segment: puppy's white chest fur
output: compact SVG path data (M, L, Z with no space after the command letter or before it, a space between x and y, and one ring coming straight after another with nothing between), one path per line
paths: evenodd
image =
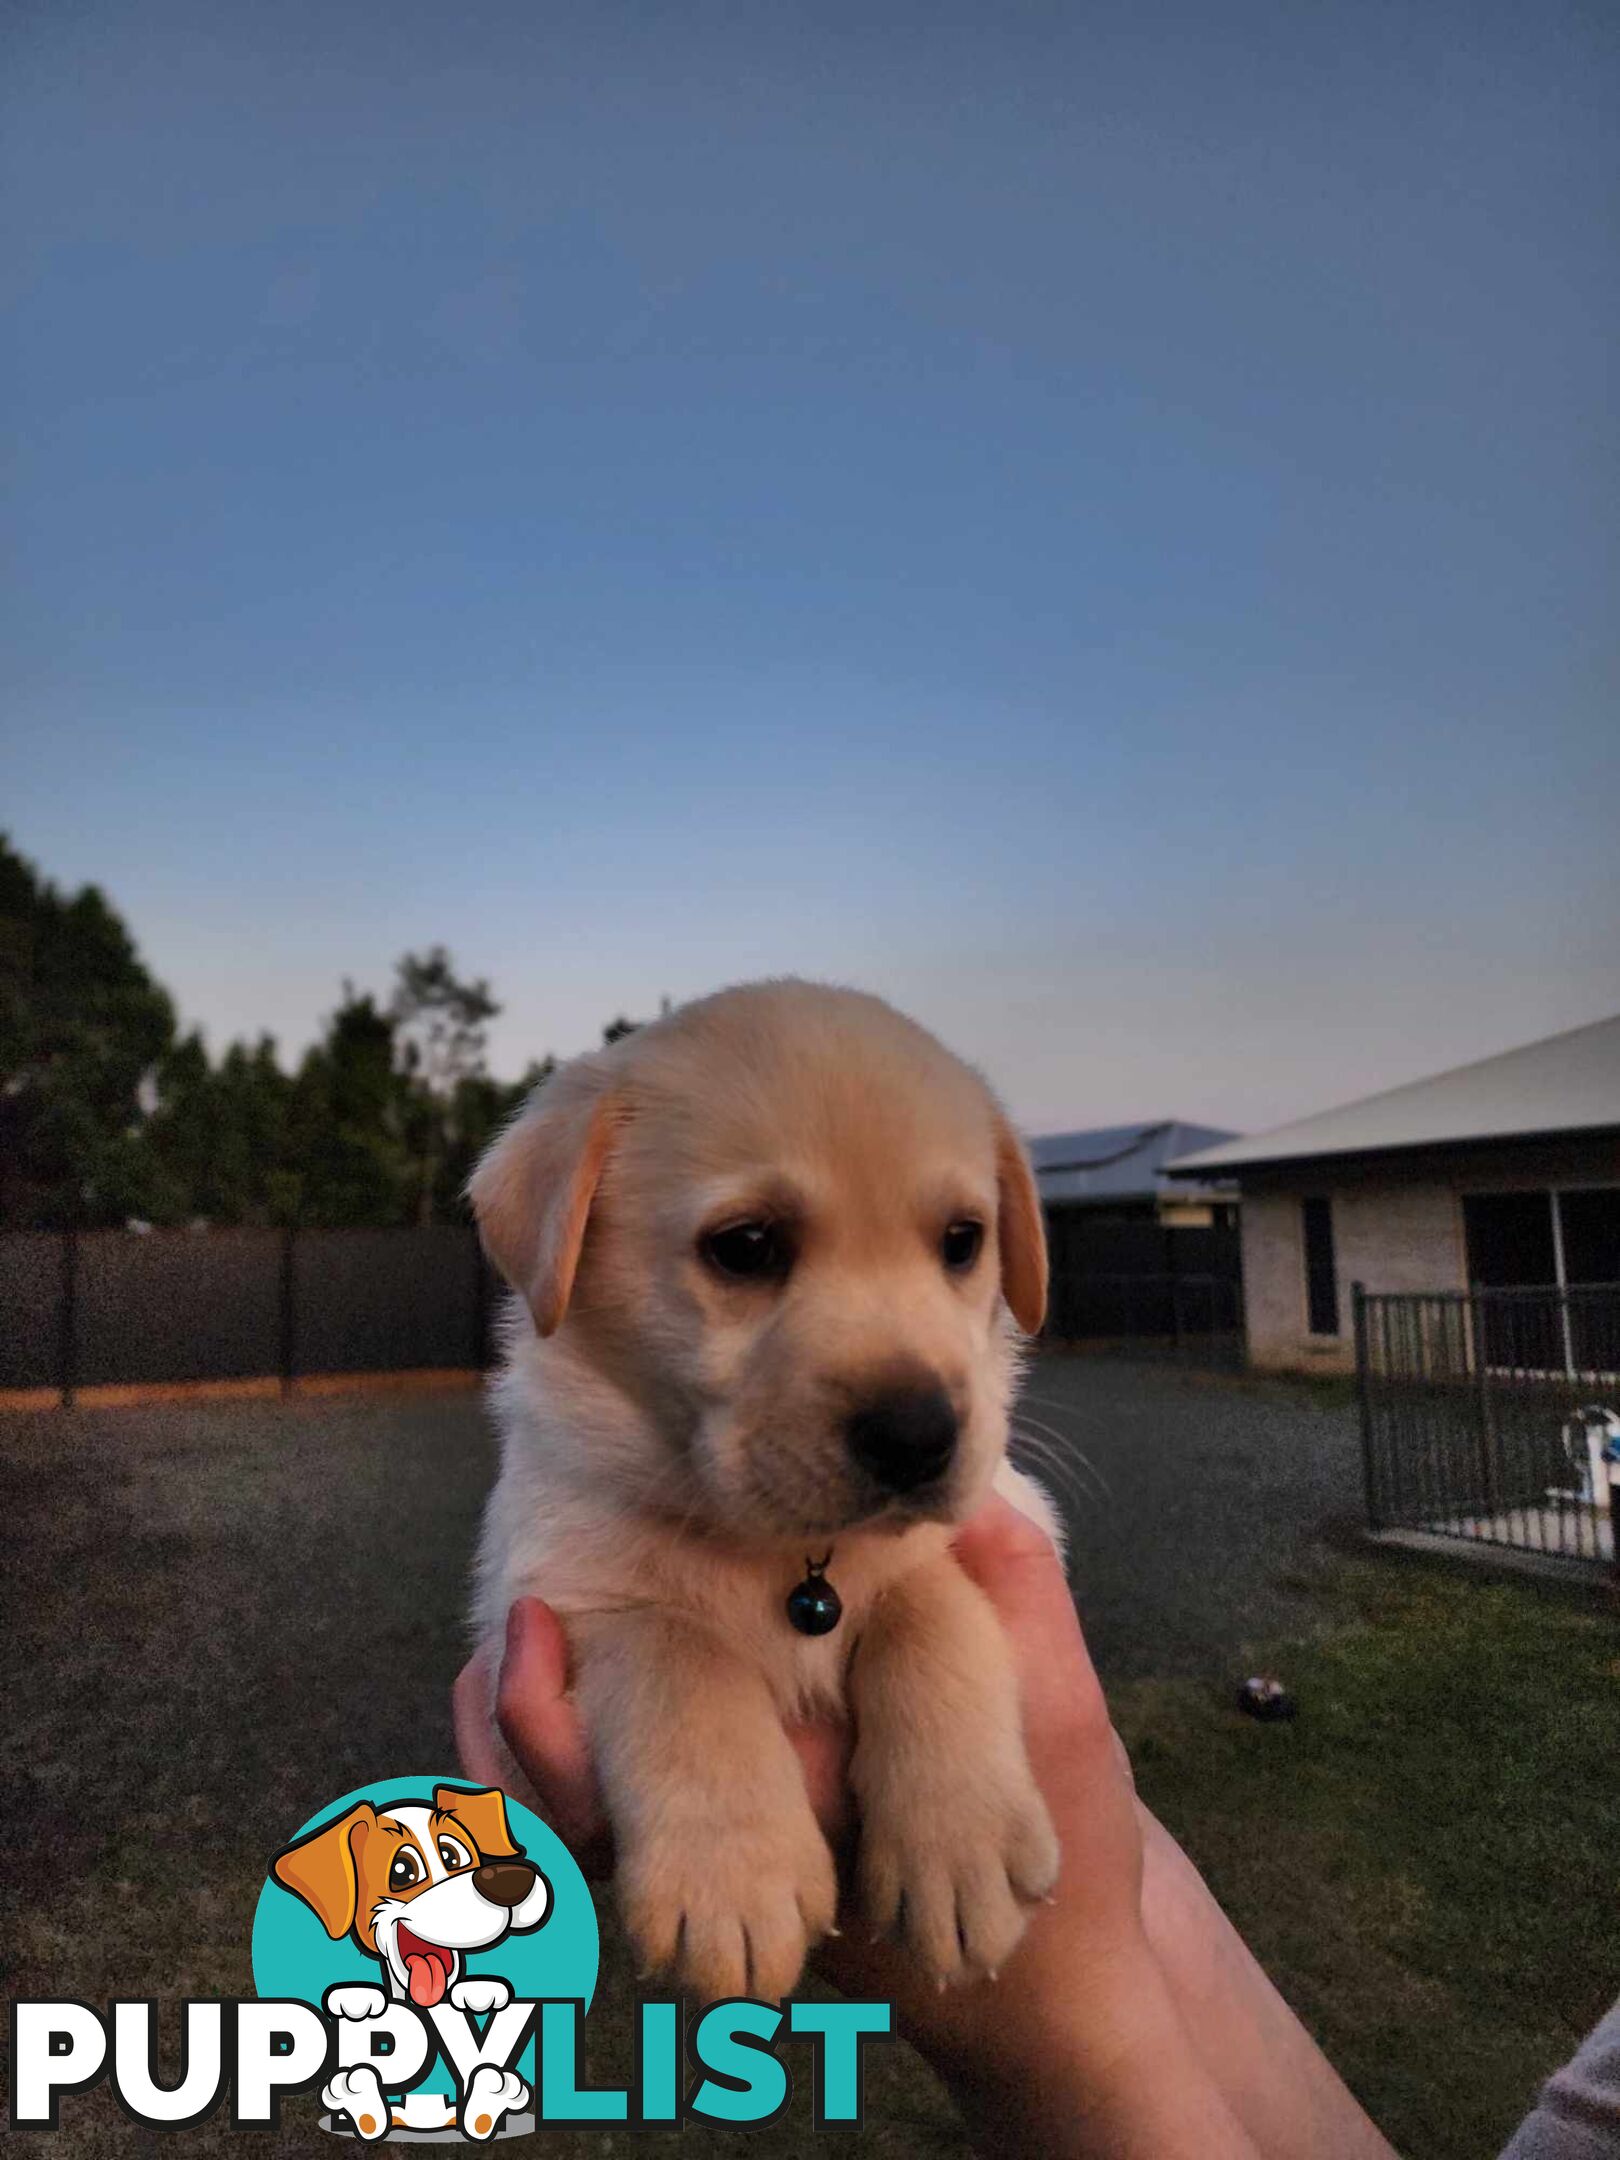
M842 1713L848 1661L872 1606L890 1585L944 1549L950 1533L938 1523L850 1531L834 1541L827 1574L843 1606L839 1625L821 1638L799 1634L788 1618L786 1600L814 1558L801 1541L750 1551L686 1527L681 1518L619 1508L580 1469L591 1462L589 1443L561 1430L536 1358L520 1357L495 1391L502 1430L502 1467L487 1506L477 1568L474 1620L480 1639L498 1643L510 1602L526 1594L541 1597L566 1620L594 1614L651 1610L691 1623L762 1672L785 1719Z
M785 1719L842 1714L849 1659L876 1601L909 1572L944 1552L951 1532L936 1522L853 1530L834 1540L826 1573L843 1606L839 1625L821 1638L799 1634L787 1616L787 1598L815 1554L796 1542L753 1552L704 1536L679 1519L619 1508L583 1469L600 1461L591 1444L611 1445L601 1427L610 1407L594 1402L582 1437L567 1421L587 1409L581 1390L550 1382L556 1367L519 1337L519 1351L493 1390L502 1441L501 1470L487 1505L477 1565L474 1622L479 1639L499 1644L510 1602L526 1594L543 1598L565 1619L613 1611L658 1610L708 1632L763 1673ZM1004 1461L994 1487L1060 1543L1060 1524L1042 1487Z

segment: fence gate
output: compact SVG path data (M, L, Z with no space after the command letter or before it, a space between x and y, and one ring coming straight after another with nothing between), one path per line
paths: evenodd
M1357 1285L1353 1294L1368 1517L1373 1528L1402 1528L1568 1558L1614 1562L1615 1546L1608 1491L1608 1453L1620 1449L1620 1285L1585 1289L1479 1290L1463 1294L1370 1294Z

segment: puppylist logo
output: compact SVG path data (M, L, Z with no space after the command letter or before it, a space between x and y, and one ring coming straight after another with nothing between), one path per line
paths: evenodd
M158 2003L121 2000L102 2012L75 2001L14 2002L11 2013L12 2128L57 2130L64 2102L107 2078L123 2111L149 2128L182 2130L206 2119L228 2095L234 2128L275 2130L285 2096L319 2089L322 2130L370 2144L394 2139L481 2143L528 2134L545 2125L759 2125L784 2111L793 2086L783 2041L805 2040L817 2127L860 2124L863 2039L891 2031L888 2004L727 2001L689 2017L678 1999L648 1995L638 2001L635 2074L628 2087L586 2087L580 2077L581 2028L596 1991L599 1955L596 1908L572 1857L543 1820L498 1792L447 1779L403 1778L366 1787L319 1811L270 1859L251 1936L255 1998L183 2002L179 2074L171 2085L158 2078Z

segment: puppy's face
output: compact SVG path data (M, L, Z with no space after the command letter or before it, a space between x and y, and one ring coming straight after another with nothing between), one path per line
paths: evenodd
M983 1082L921 1030L871 998L799 984L766 984L720 994L558 1075L481 1167L472 1187L487 1243L557 1343L633 1401L644 1444L614 1451L613 1472L634 1504L692 1515L743 1539L830 1537L858 1522L965 1517L985 1494L1003 1448L1012 1359L1006 1306L1030 1329L1040 1321L1045 1271L1039 1212L1023 1155Z

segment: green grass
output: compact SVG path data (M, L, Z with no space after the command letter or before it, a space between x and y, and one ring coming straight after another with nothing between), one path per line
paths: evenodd
M1519 2119L1539 2085L1620 1989L1620 1858L1615 1800L1620 1770L1620 1633L1612 1613L1554 1588L1360 1557L1323 1562L1315 1585L1330 1626L1320 1637L1260 1654L1298 1696L1293 1725L1256 1725L1196 1682L1142 1681L1117 1692L1113 1704L1146 1800L1181 1840L1258 1956L1405 2160L1489 2160Z
M0 1565L13 1592L0 1669L9 1715L0 1927L12 1993L83 1999L248 1992L251 1916L268 1857L311 1811L367 1780L453 1765L447 1690L463 1655L464 1569L489 1471L488 1446L472 1399L340 1402L73 1413L0 1421ZM1287 1569L1309 1640L1253 1653L1299 1693L1294 1726L1253 1726L1205 1682L1153 1679L1111 1691L1142 1786L1406 2160L1491 2160L1544 2073L1563 2058L1620 1985L1620 1843L1612 1789L1620 1767L1620 1632L1613 1615L1535 1585L1380 1558L1317 1558L1303 1532L1262 1560L1210 1526L1211 1614L1259 1598L1268 1574ZM960 2160L966 2149L949 2102L915 2056L899 2045L869 2054L867 2128L856 2138L813 2134L802 2088L788 2116L748 2138L638 2134L637 2157L747 2150L750 2160L855 2152L884 2160ZM586 2051L599 2082L626 2076L635 1976L621 1933L606 1919L602 1985ZM35 2141L40 2154L114 2160L156 2149L103 2091L66 2104L62 2134ZM1119 1601L1109 1625L1149 1636L1168 1609L1161 1547L1188 1552L1187 1525L1154 1502L1132 1531L1157 1570L1136 1607ZM1186 1450L1217 1421L1205 1392L1141 1376L1127 1398L1151 1403L1161 1446ZM291 2103L285 2142L247 2137L219 2117L181 2139L176 2152L226 2155L321 2148L312 2098ZM1294 1428L1261 1423L1274 1384L1219 1383L1256 1409L1254 1448L1291 1444ZM559 2129L542 2140L548 2160L593 2160L611 2144L601 2133ZM1210 1634L1203 1672L1231 1670L1230 1634Z

